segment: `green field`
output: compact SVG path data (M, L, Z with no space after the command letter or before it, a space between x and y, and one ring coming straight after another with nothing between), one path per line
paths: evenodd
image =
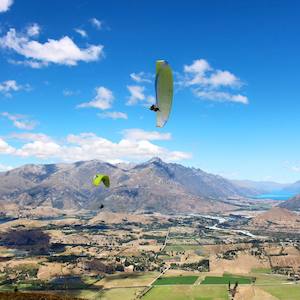
M203 249L202 246L198 245L179 244L173 244L173 245L168 244L165 248L164 250L167 252L172 251L178 252L182 252L190 250L198 250L198 251Z
M212 276L206 276L204 280L200 283L203 284L228 284L229 282L233 284L236 282L237 282L240 284L251 284L252 282L252 278L248 277L244 277L226 274L225 276L225 273L222 277Z
M168 299L177 300L228 300L228 296L227 287L223 286L212 286L198 285L196 286L193 285L189 286L154 286L141 300L164 300Z
M254 268L250 271L253 273L258 274L271 274L272 272L271 268Z
M300 286L294 285L278 285L276 286L260 286L260 288L264 290L280 300L299 300L300 298Z
M182 284L189 285L194 284L198 278L198 276L174 276L172 277L162 277L157 279L153 284L154 285L178 285Z
M253 272L253 274L256 278L255 284L260 285L268 284L276 285L287 282L287 276L275 274L266 274L258 273L254 274Z

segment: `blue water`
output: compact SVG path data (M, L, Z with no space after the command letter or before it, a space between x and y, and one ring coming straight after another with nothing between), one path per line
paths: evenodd
M294 194L260 194L262 195L254 196L251 198L258 199L264 199L279 200L283 200L281 201L287 200L296 195Z
M0 218L0 224L1 224L11 221L16 220L16 218L15 218L3 217L5 218Z

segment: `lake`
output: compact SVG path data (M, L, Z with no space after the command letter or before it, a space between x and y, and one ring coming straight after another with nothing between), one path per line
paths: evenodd
M11 221L18 219L17 218L3 217L1 217L0 220L0 224L1 224Z
M264 199L279 200L283 200L281 201L287 200L292 197L296 195L294 194L277 194L273 193L275 194L263 194L251 197L254 199Z

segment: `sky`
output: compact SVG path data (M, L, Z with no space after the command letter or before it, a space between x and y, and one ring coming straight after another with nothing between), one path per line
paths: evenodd
M183 1L134 0L118 1L75 0L71 1L51 0L0 0L0 172L29 163L71 162L81 160L98 159L114 163L123 162L141 162L157 156L168 162L174 162L194 167L232 179L243 179L285 182L300 181L299 129L300 95L299 81L300 51L300 3L296 1L241 1L237 0ZM155 100L155 62L158 58L167 60L173 69L175 90L172 111L168 122L164 128L155 128L155 113L148 109Z

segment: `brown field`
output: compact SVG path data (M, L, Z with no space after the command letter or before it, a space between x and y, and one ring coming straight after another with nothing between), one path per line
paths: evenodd
M257 287L251 286L240 286L238 289L238 291L234 299L237 300L277 300L279 299L275 297L263 290Z
M103 279L94 284L96 285L94 286L103 286L103 288L107 288L128 287L133 287L146 286L150 284L159 274L158 272L148 272L146 273L130 273L116 274L107 276Z
M211 256L210 259L210 268L211 272L215 273L219 273L224 274L222 273L227 272L235 274L246 274L250 273L253 268L269 268L270 266L268 261L263 261L254 256L247 254L239 254L237 258L233 260L218 259L216 256Z

